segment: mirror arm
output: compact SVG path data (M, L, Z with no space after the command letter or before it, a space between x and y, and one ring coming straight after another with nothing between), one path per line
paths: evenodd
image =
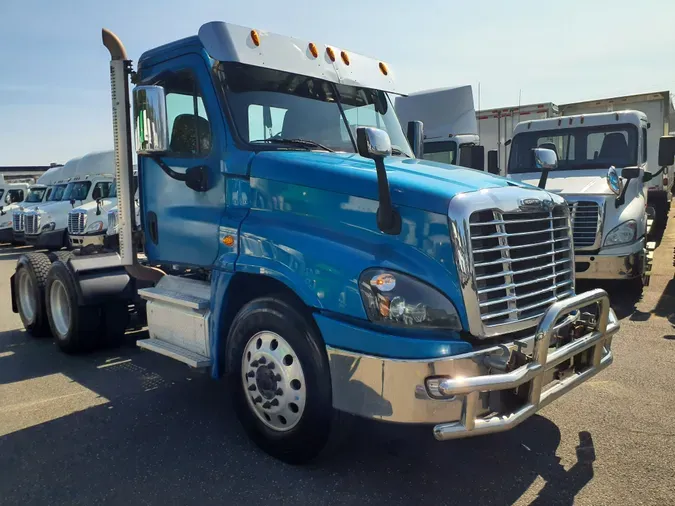
M629 184L632 179L628 178L623 186L623 188L620 194L615 200L615 208L619 208L621 206L625 203L625 197Z
M153 160L167 175L173 179L184 182L187 186L195 191L202 192L206 192L208 189L208 168L205 166L199 166L188 168L184 174L173 170L157 155L149 155L149 158Z
M547 181L548 175L550 169L544 168L543 167L541 176L538 184L538 188L545 189Z
M377 175L378 187L379 206L377 212L377 220L378 228L383 232L389 235L396 235L400 234L402 225L400 214L392 205L389 183L383 157L376 157L375 162Z

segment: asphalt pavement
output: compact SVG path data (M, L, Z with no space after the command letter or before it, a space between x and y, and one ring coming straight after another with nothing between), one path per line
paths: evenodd
M231 410L222 383L172 360L134 347L134 340L145 335L143 330L131 333L125 346L81 356L62 355L50 339L33 339L23 332L20 320L10 309L9 279L21 250L0 245L0 505L197 505L325 505L332 504L441 505L445 504L628 505L675 505L675 427L671 410L675 404L675 273L672 262L675 239L675 221L672 217L656 252L653 279L640 301L628 296L620 284L577 283L579 291L599 286L608 290L623 327L613 341L614 365L507 433L443 443L434 440L430 427L407 427L357 420L349 438L337 453L310 466L292 467L270 458L248 441Z

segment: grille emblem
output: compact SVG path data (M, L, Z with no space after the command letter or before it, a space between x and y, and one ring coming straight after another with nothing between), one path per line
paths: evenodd
M524 210L530 210L534 209L548 211L552 210L555 204L550 200L543 200L536 198L527 198L520 200L520 208Z

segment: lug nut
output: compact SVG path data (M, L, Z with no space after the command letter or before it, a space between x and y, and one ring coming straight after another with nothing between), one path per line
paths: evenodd
M278 406L279 404L278 398L277 400L276 398L272 400L270 404L273 406Z
M282 379L280 374L276 374L274 379L278 382Z
M258 362L261 364L266 364L266 358L263 356L258 359Z
M275 366L274 362L271 362L267 365L268 369L272 370L276 367Z
M266 402L261 406L265 409L269 409L271 406L270 402L268 401Z
M283 390L280 388L275 391L275 395L280 396L284 395L283 394Z
M250 366L253 367L257 367L259 366L259 362L258 361L255 361L251 362Z
M262 402L262 398L263 397L259 396L254 399L253 400L254 403L258 403Z
M247 373L247 377L251 378L255 377L255 373L252 371L251 371Z
M249 391L253 391L257 390L256 385L250 385L248 388Z

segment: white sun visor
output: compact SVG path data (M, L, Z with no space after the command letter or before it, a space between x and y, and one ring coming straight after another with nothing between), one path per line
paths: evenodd
M216 60L223 62L235 62L293 73L323 79L334 83L357 86L401 94L395 83L393 74L389 65L381 61L335 47L223 22L211 22L203 25L199 30L198 36L208 54Z

